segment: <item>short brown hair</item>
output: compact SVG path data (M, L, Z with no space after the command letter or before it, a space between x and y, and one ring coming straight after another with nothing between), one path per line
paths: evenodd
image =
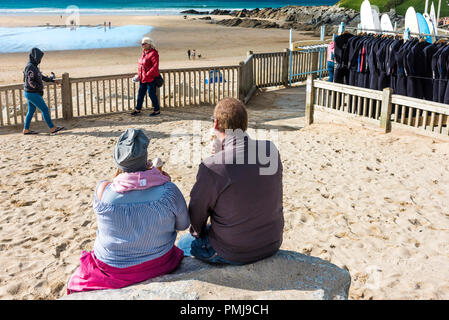
M248 126L248 117L246 109L244 105L241 101L234 98L227 97L219 101L214 110L214 117L218 123L218 129L223 132L227 129L233 129L231 130L241 129L242 131L246 131Z

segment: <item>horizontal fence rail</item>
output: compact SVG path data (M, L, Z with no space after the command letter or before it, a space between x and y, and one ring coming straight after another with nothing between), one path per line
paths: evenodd
M387 88L382 91L373 90L346 85L317 80L315 80L310 75L307 81L306 116L306 123L309 124L313 123L313 110L316 109L324 111L356 116L378 124L388 132L393 128L398 127L419 129L428 132L440 135L449 136L449 105L393 94L391 89Z
M275 53L261 53L253 55L254 62L253 63L253 72L254 82L257 88L271 87L272 86L286 85L285 80L285 73L288 69L288 52L277 52Z
M23 125L27 111L28 105L23 93L23 84L15 85L0 86L0 126L17 125ZM52 119L61 119L63 115L62 110L62 99L60 87L59 85L52 83L45 83L44 88L43 97L47 104ZM41 112L35 112L34 116L32 121L41 121L43 120Z
M69 119L75 116L79 117L134 110L137 100L139 83L132 80L136 73L124 74L102 76L69 78L68 74L64 74L63 79L56 79L62 84L50 83L44 83L44 93L43 98L49 108L52 119ZM160 73L164 79L164 84L157 92L161 108L174 107L196 106L208 104L215 104L224 97L230 97L239 98L240 84L239 80L240 66L220 66L214 67L175 69L161 69ZM24 96L22 84L14 85L0 86L0 126L23 125L27 111L27 102ZM151 108L152 104L146 93L142 108ZM35 112L32 122L43 121L41 112Z
M314 81L314 107L321 107L340 111L345 113L352 114L375 120L380 120L382 97L382 91L378 91L364 88L356 88L340 84L316 80L318 81Z
M449 105L403 96L397 95L392 95L391 104L392 102L392 119L391 119L393 127L403 125L407 127L412 127L439 134L449 136Z
M257 88L263 88L275 86L288 86L290 82L304 81L306 74L289 79L289 72L292 70L297 73L305 72L323 76L327 75L324 55L317 60L318 53L302 51L292 52L293 60L289 62L290 52L287 48L284 52L256 53L249 52L245 61L235 66L217 66L197 68L169 69L161 69L160 73L164 79L164 85L156 91L162 108L180 107L206 105L214 105L221 99L225 97L233 97L246 102L251 98ZM134 73L88 77L70 77L66 72L57 83L45 83L43 98L49 107L51 119L69 119L76 117L96 115L133 110L137 102L139 83L133 82ZM28 107L23 90L23 85L14 85L0 86L0 126L24 125L25 119ZM142 108L152 108L151 101L146 94ZM32 122L43 121L42 114L37 111L33 117Z

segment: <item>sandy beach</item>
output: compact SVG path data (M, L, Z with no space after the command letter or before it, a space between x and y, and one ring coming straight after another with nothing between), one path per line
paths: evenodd
M235 65L244 60L249 50L256 52L279 52L289 47L289 30L279 29L258 29L235 27L227 27L208 23L203 20L198 20L199 16L189 16L187 20L180 16L101 16L87 15L80 18L80 25L96 25L111 21L112 26L135 25L148 25L155 28L148 34L156 43L160 56L160 68L177 68L222 65ZM73 77L91 76L137 72L137 61L141 53L141 47L137 43L135 47L85 50L51 51L47 52L40 66L41 70L44 74L54 71L58 78L66 71ZM0 54L0 85L23 82L22 73L28 59L28 53L11 53L9 54ZM0 20L0 27L26 26L53 25L64 24L65 18L61 19L57 16L3 16ZM304 40L315 38L309 33L294 32L294 40ZM187 53L189 48L202 55L201 59L188 60ZM215 20L230 18L226 16L210 16Z
M284 167L284 241L281 248L325 259L351 272L350 299L449 299L449 139L421 136L410 131L398 130L386 135L372 125L316 112L316 123L304 129L304 88L295 87L276 91L258 92L248 104L250 136L273 129ZM65 295L67 279L79 265L81 251L93 249L97 223L92 207L93 189L101 179L112 179L114 171L112 153L115 142L123 131L131 127L142 128L150 138L149 157L160 157L167 161L165 168L188 202L200 159L194 152L194 162L177 163L171 157L174 147L189 150L194 147L193 129L201 127L206 135L201 145L206 146L213 106L164 108L161 116L155 119L144 116L133 118L125 113L61 121L56 122L70 129L54 136L48 134L44 123L32 123L32 129L43 133L32 137L22 135L19 128L0 128L0 299L56 299ZM259 52L281 51L288 46L288 30L270 30L231 28L207 24L203 21L186 21L182 17L83 16L81 23L148 24L155 27L151 35L159 46L162 68L234 64L244 59L248 50ZM48 52L41 66L41 71L68 72L74 76L84 76L134 72L141 48L131 48ZM27 54L0 54L1 84L20 83ZM9 16L0 18L0 25L39 25L47 22L57 24L59 17L21 17ZM187 48L194 48L205 56L203 60L189 61L185 53ZM185 134L173 135L174 129Z
M257 95L249 104L250 134L255 135L255 129L278 130L277 142L284 167L284 241L281 248L319 257L349 270L352 280L350 291L350 299L449 299L449 283L448 234L449 228L449 140L431 138L400 130L387 134L370 125L318 113L314 125L303 129L304 119L296 103L305 89L291 88ZM39 135L31 139L11 129L0 129L0 209L2 213L0 247L0 299L53 299L63 296L67 279L77 267L81 250L91 250L95 239L96 219L91 207L93 191L98 180L111 179L114 170L111 156L114 144L121 132L130 127L142 128L150 138L150 157L158 156L168 161L165 167L188 201L190 190L196 178L197 163L178 164L170 158L174 147L191 150L193 141L185 138L194 134L193 129L200 127L207 133L213 108L206 106L193 108L164 109L161 117L152 120L147 117L130 118L126 113L61 122L70 129L57 136ZM174 127L186 134L172 136ZM33 128L45 132L44 124L38 124Z

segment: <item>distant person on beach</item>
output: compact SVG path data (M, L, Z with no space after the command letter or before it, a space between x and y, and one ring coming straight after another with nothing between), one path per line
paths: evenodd
M83 251L80 260L80 266L70 278L67 287L67 294L83 291L120 288L171 272L178 266L183 257L183 251L174 245L177 235L177 230L185 230L190 225L186 202L180 190L171 180L170 176L160 168L147 161L149 140L141 129L127 129L118 139L114 149L113 157L117 170L112 183L104 180L99 182L94 192L93 209L97 217L97 234L92 252Z
M24 123L23 135L39 134L37 131L30 130L30 126L32 118L37 108L41 111L44 119L49 128L51 133L55 133L65 128L61 126L55 126L52 121L49 109L43 98L43 94L44 88L43 81L48 82L58 83L54 78L54 74L50 77L43 76L38 67L44 55L44 52L37 48L33 48L29 55L29 60L24 70L24 95L28 103L28 111Z
M335 42L333 41L331 42L330 42L327 48L327 67L329 75L329 82L333 82L334 74L335 59L334 54Z
M189 48L187 51L188 58L190 61L191 55L191 51Z
M196 55L196 51L197 50L193 49L192 54L192 59L195 60Z
M137 101L135 109L131 114L133 116L140 115L144 99L147 91L151 100L154 110L149 116L156 116L160 114L160 106L156 91L157 87L156 82L157 84L156 78L160 76L159 69L159 54L152 39L148 37L144 37L141 42L142 48L142 55L138 61L138 80L140 83Z
M213 121L214 134L220 143L214 143L213 155L205 159L199 166L196 181L190 193L189 214L191 223L190 233L181 237L177 245L183 250L185 256L191 256L209 263L240 265L257 261L275 254L282 244L284 223L283 212L282 166L277 148L271 141L252 140L246 132L248 125L248 118L246 109L242 102L232 97L220 100L214 110ZM267 159L259 159L259 154L266 156L268 151L270 163L274 164L275 169L269 172L263 170L267 169ZM206 223L210 218L210 224Z

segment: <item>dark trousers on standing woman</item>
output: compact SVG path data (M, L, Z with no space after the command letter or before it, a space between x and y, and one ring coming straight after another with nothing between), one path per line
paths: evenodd
M157 87L156 86L156 82L154 79L152 82L148 83L140 83L138 94L137 103L135 109L137 110L141 110L142 108L143 102L146 95L147 91L152 103L153 109L154 107L154 112L156 112L160 111L160 107L158 98L156 92Z

